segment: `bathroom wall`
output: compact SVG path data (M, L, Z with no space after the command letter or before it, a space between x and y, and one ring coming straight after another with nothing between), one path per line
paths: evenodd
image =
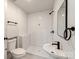
M75 32L72 33L72 38L68 41L66 41L62 38L57 35L57 14L58 10L62 4L64 0L55 0L54 6L54 10L55 12L53 14L53 21L54 19L53 24L53 28L55 32L53 36L53 41L60 41L61 43L61 49L62 49L66 52L69 57L69 59L76 59L74 58L75 54L74 56L75 52ZM68 27L76 26L75 25L75 0L68 0Z
M51 33L50 32L52 31L52 27L53 19L52 15L49 15L50 10L45 10L47 11L43 11L34 13L28 15L28 32L30 43L31 46L35 46L42 47L43 45L44 44L52 41L52 37L53 37Z
M22 42L24 47L27 48L27 47L29 43L27 37L27 28L28 26L27 21L28 23L27 18L27 14L23 11L17 6L12 2L8 1L7 2L7 7L5 13L6 11L5 20L6 26L5 24L6 28L5 26L6 30L5 28L5 38L6 36L9 37L20 36L22 38ZM19 24L16 25L11 24L13 25L11 25L7 24L6 21L10 20L9 21L17 22Z

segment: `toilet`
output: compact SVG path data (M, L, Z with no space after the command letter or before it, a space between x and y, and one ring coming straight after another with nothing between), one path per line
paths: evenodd
M9 50L12 55L13 59L23 59L25 57L26 53L26 51L22 48L16 48L16 39L11 39L13 40L8 40L8 52Z

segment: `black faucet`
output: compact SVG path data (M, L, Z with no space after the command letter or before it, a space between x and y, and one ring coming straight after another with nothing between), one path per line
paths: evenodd
M52 45L57 45L57 49L60 49L60 42L58 41L54 41L58 43L52 43Z

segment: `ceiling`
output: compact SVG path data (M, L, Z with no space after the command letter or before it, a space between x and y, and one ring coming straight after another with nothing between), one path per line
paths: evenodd
M36 12L47 10L47 9L52 10L53 8L53 6L54 0L14 0L14 3L21 8L27 13L31 13Z

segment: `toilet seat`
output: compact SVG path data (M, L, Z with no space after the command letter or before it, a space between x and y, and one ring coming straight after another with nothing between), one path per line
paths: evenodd
M15 56L23 56L27 53L26 52L25 50L21 48L17 48L17 49L12 50L12 54Z

